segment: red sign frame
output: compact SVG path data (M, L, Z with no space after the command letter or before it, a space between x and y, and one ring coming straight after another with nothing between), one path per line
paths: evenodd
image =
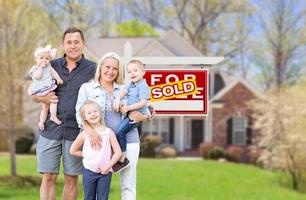
M192 78L195 78L198 90L197 94L192 95L188 95L184 97L164 100L156 103L152 103L156 112L156 114L160 115L208 115L208 106L209 92L208 69L146 69L145 78L149 86L153 86L167 83L172 82L180 81Z

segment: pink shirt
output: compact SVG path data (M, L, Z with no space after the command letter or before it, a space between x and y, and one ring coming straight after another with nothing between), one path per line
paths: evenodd
M107 128L104 132L99 133L99 134L102 139L102 146L100 149L96 150L91 147L90 140L86 133L85 138L85 140L83 146L83 164L85 168L97 173L99 173L100 169L101 168L107 165L110 161L112 155L112 151L110 141L110 135L111 129ZM112 169L109 170L112 171Z

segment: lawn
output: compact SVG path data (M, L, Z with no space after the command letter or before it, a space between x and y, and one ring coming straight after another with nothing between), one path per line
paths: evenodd
M306 195L293 191L284 184L280 184L280 175L267 171L261 170L253 166L198 160L172 160L150 159L140 159L138 171L138 199L143 200L196 200L200 199L211 200L306 200ZM0 200L4 200L38 199L39 195L39 187L18 186L0 182ZM36 172L36 162L34 156L17 156L17 170L19 175L30 175L39 176ZM119 182L119 178L116 173L113 177L110 199L120 199ZM9 157L1 155L0 160L0 176L9 175ZM58 193L58 199L61 199L60 195L63 185L63 177L59 176L57 189ZM83 199L81 183L81 178L79 179L80 189L79 199Z

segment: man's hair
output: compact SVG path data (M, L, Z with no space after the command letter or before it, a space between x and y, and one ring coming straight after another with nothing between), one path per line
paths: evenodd
M84 43L84 35L82 31L78 27L74 26L67 28L63 35L62 40L63 41L64 41L66 34L71 33L79 32L82 40Z
M127 65L132 64L137 64L144 69L145 69L145 65L142 61L135 59L133 59L129 61Z

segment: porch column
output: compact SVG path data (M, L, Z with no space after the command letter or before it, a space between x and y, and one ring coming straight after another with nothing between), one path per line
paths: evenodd
M184 149L184 133L185 129L184 126L185 128L184 123L184 116L180 116L180 124L179 139L179 151L183 151Z

